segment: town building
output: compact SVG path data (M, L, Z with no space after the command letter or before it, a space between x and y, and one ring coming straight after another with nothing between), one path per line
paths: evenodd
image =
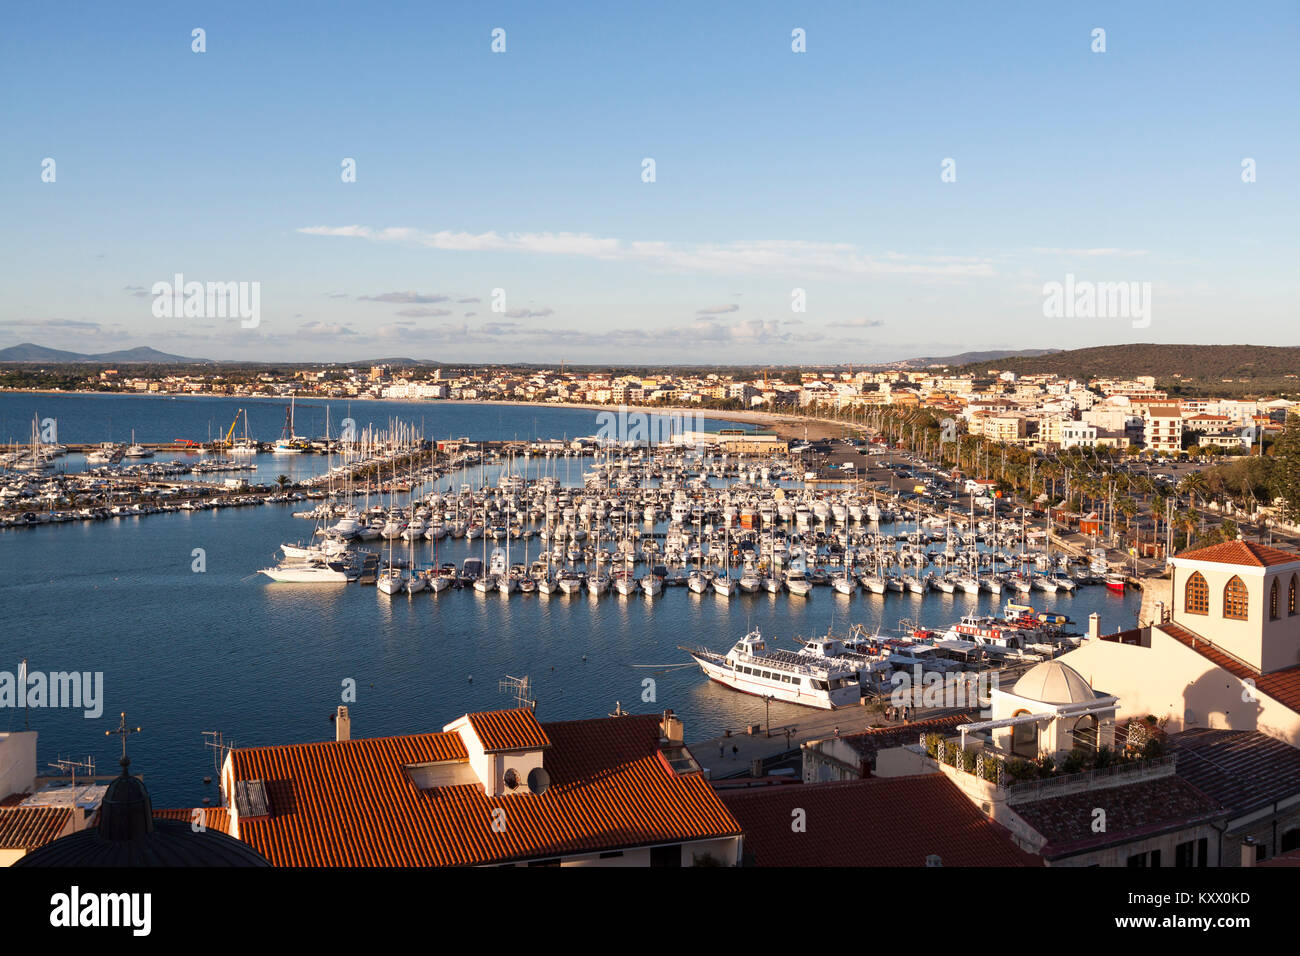
M223 764L221 782L229 813L228 831L279 866L678 866L739 864L742 848L742 829L714 793L705 774L683 743L681 722L671 713L540 724L529 708L466 714L437 732L383 738L351 739L349 713L340 707L335 741L233 749Z

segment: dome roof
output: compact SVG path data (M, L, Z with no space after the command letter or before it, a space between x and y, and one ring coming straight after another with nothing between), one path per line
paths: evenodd
M110 783L100 806L98 824L55 840L19 859L14 866L63 867L270 866L269 862L249 845L224 833L206 829L194 832L189 822L154 818L149 793L142 780L127 773L130 761L124 754L120 762L123 772Z
M1087 682L1076 670L1057 660L1041 662L1024 673L1011 690L1016 696L1051 704L1067 704L1091 701L1098 696Z

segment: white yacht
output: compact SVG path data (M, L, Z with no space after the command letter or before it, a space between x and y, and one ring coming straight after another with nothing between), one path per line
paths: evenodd
M298 561L286 561L274 568L263 569L259 572L267 576L273 581L280 583L315 584L326 584L345 583L355 578L355 572L351 567L340 562L329 562L317 560L300 560Z
M742 637L725 656L700 647L684 647L709 678L737 690L758 696L823 709L832 709L857 704L861 696L856 667L846 662L783 650L768 650L759 630L755 630Z
M132 442L126 449L123 457L137 459L150 458L154 456L154 452L150 449L142 445L135 443L134 432L132 432Z
M802 597L810 597L813 587L812 583L808 578L806 572L801 569L792 569L786 573L785 584L787 589L793 596Z

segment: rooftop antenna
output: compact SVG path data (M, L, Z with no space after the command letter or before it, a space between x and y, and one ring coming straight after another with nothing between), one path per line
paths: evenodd
M93 756L89 756L83 761L76 761L69 759L59 758L54 762L47 765L52 769L60 770L71 778L71 786L75 791L77 771L82 769L88 777L93 778L95 771L95 765Z
M519 708L524 709L535 710L536 702L533 696L530 676L516 677L508 675L500 681L498 686L499 692L512 693Z
M215 731L203 731L202 735L206 738L205 746L212 749L214 764L214 777L221 781L221 768L227 755L235 748L235 743L232 739L228 744L224 739L223 731L217 730Z

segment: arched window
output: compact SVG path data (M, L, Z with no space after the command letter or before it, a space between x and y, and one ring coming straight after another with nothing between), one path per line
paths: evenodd
M1204 615L1208 615L1209 605L1209 591L1207 582L1199 572L1194 572L1187 582L1185 588L1184 610L1188 613Z
M1234 575L1225 586L1223 598L1223 617L1231 619L1242 620L1248 619L1248 589L1240 577Z
M1270 620L1276 620L1278 617L1279 581L1275 578L1272 583L1270 590L1270 610L1269 612Z
M1288 616L1294 616L1297 612L1297 577L1294 573L1290 582L1288 596Z
M1039 753L1038 734L1038 726L1036 722L1026 722L1013 725L1012 742L1012 751L1017 755L1031 759L1037 758ZM1025 716L1030 713L1026 709L1012 715L1016 717Z
M1088 752L1096 752L1098 748L1098 721L1096 717L1091 715L1086 715L1074 724L1073 733L1073 747Z

